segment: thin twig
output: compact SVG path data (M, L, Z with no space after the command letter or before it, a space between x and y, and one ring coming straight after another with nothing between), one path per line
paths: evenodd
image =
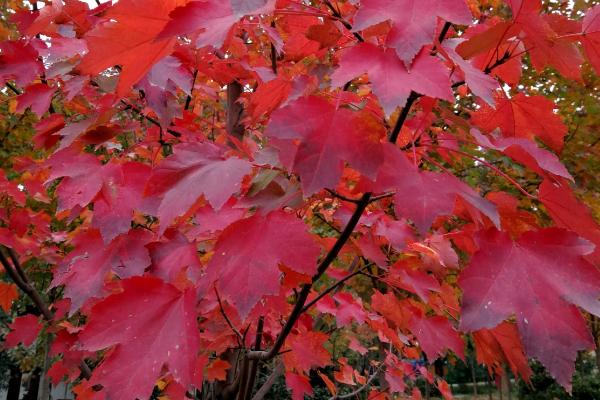
M191 84L190 92L186 99L185 105L184 106L184 110L188 110L191 104L193 92L197 77L198 73L198 71L199 70L195 69L193 75L192 86Z
M220 296L217 289L215 284L214 289L217 298L220 310L220 311L226 322L237 337L238 344L242 349L243 345L243 336L235 326L234 326L229 318L225 312L225 311L222 304Z
M287 337L298 319L303 312L303 309L313 285L326 271L337 256L343 247L350 238L369 202L372 194L367 191L362 197L349 221L334 245L319 265L317 269L317 273L313 276L310 284L305 284L297 298L295 306L281 332L277 337L273 346L270 351L252 351L248 352L249 359L268 360L274 358L283 346Z
M21 91L15 86L11 83L10 82L6 82L6 86L12 91L16 94L19 95L21 94Z
M331 11L334 17L336 17L340 23L341 22L344 26L344 27L350 31L352 31L352 25L347 21L343 18L339 10L334 7L329 0L325 0L324 3ZM360 42L365 42L365 39L357 32L352 32L353 36Z
M411 108L415 101L421 96L412 90L401 112L391 133L388 141L395 144L397 140L403 126L409 114Z
M147 120L149 122L157 126L162 128L160 122L159 122L155 119L149 116L144 114L140 109L124 100L119 101L126 106L125 110L129 109L136 113ZM180 137L181 135L180 133L173 130L167 128L166 131L170 134L175 137Z
M331 396L329 400L340 400L353 398L369 387L377 377L381 371L384 365L385 364L381 364L374 373L370 376L365 384L354 391L350 393L342 395L337 395Z
M365 270L369 268L373 264L368 264L360 269L346 276L330 286L316 297L307 304L306 304L302 310L302 312L306 312L308 310L320 300L335 289L343 284L348 280L355 276L361 274Z
M481 158L472 155L466 152L460 150L454 149L448 147L440 146L442 148L446 150L460 154L469 158L484 165L489 168L496 173L504 178L512 184L522 193L526 196L537 201L537 197L533 195L528 192L517 182L511 177L492 164L485 160Z

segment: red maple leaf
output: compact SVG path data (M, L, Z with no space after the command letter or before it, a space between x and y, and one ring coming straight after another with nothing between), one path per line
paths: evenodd
M464 0L447 0L443 1L429 0L363 0L354 20L354 30L360 30L387 20L391 20L392 26L387 42L390 47L394 48L399 57L409 66L413 59L425 44L433 43L437 17L459 24L470 24L472 16Z
M192 1L170 13L171 19L160 34L159 38L173 37L197 32L199 36L195 43L198 48L210 45L218 48L222 45L230 29L242 16L263 13L271 13L276 3L272 0L228 0L224 2L220 0L205 0L201 1Z
M202 194L217 211L225 204L230 197L240 189L242 178L250 172L250 162L234 157L226 157L224 149L214 144L206 142L183 144L175 147L173 155L162 162L152 173L147 184L145 192L145 196L156 196L161 198L157 213L161 221L161 232L165 230L175 218L186 213Z
M279 293L279 278L281 274L278 266L282 264L299 273L311 276L316 272L316 260L320 249L307 232L305 224L294 216L281 211L274 211L265 216L257 215L235 222L227 227L219 237L207 270L212 279L216 280L219 293L234 304L243 320L255 305L264 295L274 295ZM260 285L254 284L261 281Z
M64 297L71 299L71 310L77 310L89 299L93 297L100 297L107 275L111 271L121 278L125 278L143 274L144 270L152 263L145 245L149 243L154 235L143 229L133 230L116 238L106 247L98 230L91 229L78 235L71 243L75 248L64 261L55 273L52 286L65 285Z
M148 398L151 394L156 381L161 375L162 366L166 366L176 381L186 387L194 382L195 365L199 348L199 336L197 328L195 307L196 295L192 288L183 292L157 278L145 277L136 277L122 281L123 292L110 296L93 306L90 313L89 321L79 336L83 349L96 351L115 346L107 355L102 363L95 369L91 380L92 384L101 384L107 397L118 399ZM123 374L123 368L127 369L129 373Z
M374 184L366 184L365 187L371 187L378 191L386 191L391 190L395 191L395 207L397 216L412 220L421 233L425 233L430 227L436 217L451 214L454 209L457 198L459 197L488 217L498 226L499 222L499 217L493 205L482 198L467 185L451 175L419 170L397 147L389 145L385 147L384 163L381 168ZM410 196L405 195L410 192Z
M425 95L450 101L454 100L452 92L450 88L449 71L438 58L432 56L426 51L420 52L408 70L392 49L385 49L369 43L362 43L342 51L339 68L331 75L332 86L341 87L349 81L367 72L373 87L373 92L378 98L386 114L390 115L398 106L404 106L408 97L412 91Z
M312 96L301 98L274 112L265 134L273 138L286 140L286 146L275 144L285 156L291 158L291 169L300 175L304 195L309 196L326 187L335 187L341 177L345 160L351 166L367 176L373 177L381 164L382 148L380 141L385 133L382 125L368 111L354 112L347 108L334 105L323 98ZM296 150L291 141L299 138L300 143Z
M150 69L154 63L171 53L176 42L176 38L157 39L157 35L162 31L168 22L168 13L179 5L185 4L186 0L123 0L112 6L104 15L105 21L84 35L89 51L78 66L78 70L84 74L95 75L110 67L120 65L122 69L117 90L117 95L122 96L128 93L133 85L139 81Z
M499 127L503 137L523 137L533 139L537 137L554 150L558 152L563 148L563 137L567 134L567 128L557 114L553 112L555 105L552 101L542 96L526 96L522 92L511 98L508 98L500 93L496 95L496 109L492 108L486 104L482 104L480 109L472 113L472 122L486 133L490 132Z
M517 328L514 324L508 322L504 322L492 329L484 329L473 332L473 338L475 345L478 362L487 366L489 371L497 373L499 375L504 375L504 366L508 365L514 374L519 374L525 381L529 382L532 373L525 355L519 334Z
M582 24L582 31L580 39L583 45L583 48L590 63L593 66L597 73L600 73L600 5L597 5L586 11Z
M516 241L511 240L507 234L494 230L483 232L478 239L479 251L474 255L469 267L460 275L459 284L463 291L461 329L474 330L494 327L514 313L527 354L537 358L562 385L569 389L577 351L593 347L593 341L586 327L585 321L574 304L600 316L600 272L581 257L590 253L593 247L590 243L567 231L556 228L549 228L525 233Z
M6 336L4 342L7 347L14 347L21 343L26 347L31 346L39 334L43 326L39 321L39 317L29 314L28 315L16 317L12 323L9 326L11 330Z

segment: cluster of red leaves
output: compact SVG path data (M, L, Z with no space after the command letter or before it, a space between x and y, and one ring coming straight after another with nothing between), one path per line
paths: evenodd
M600 229L570 189L571 176L558 159L567 130L550 99L521 93L511 96L499 82L517 90L525 53L535 69L553 68L568 79L580 80L584 59L600 71L600 7L595 6L580 21L542 12L541 0L507 0L493 18L481 13L478 1L432 0L297 1L291 0L122 0L92 8L77 0L54 1L39 10L19 9L11 15L20 36L0 43L0 84L8 84L17 106L10 112L37 114L31 154L16 157L1 175L0 243L25 261L38 257L53 266L52 287L63 287L63 298L52 305L53 316L44 329L33 315L16 318L5 344L31 344L39 331L55 335L50 355L60 356L49 372L54 380L77 379L82 358L100 359L90 378L75 389L81 398L147 399L159 378L169 382L168 391L175 398L206 381L222 380L245 370L226 357L232 349L251 348L249 360L272 359L282 350L286 381L296 400L311 392L310 371L332 365L336 371L332 377L318 373L334 395L342 385L358 388L373 381L344 358L332 358L323 321L338 328L348 351L373 360L373 344L385 358L370 371L384 372L386 390L421 397L412 381L422 376L450 397L447 383L409 361L442 357L448 350L464 358L463 335L473 334L478 360L500 374L504 363L526 380L531 374L525 357L535 357L568 389L577 352L594 346L580 309L600 316ZM507 193L469 186L451 173L452 165L469 158L515 185ZM542 178L537 194L528 193L515 180L485 160L500 153ZM14 285L1 285L2 308L8 309L16 294ZM367 288L351 286L350 279L362 274L373 280ZM543 206L556 228L536 218L536 206ZM453 114L451 105L468 101L474 110ZM244 110L240 116L223 107L230 99ZM226 119L244 126L244 135L235 135ZM234 99L224 97L236 84L242 93Z

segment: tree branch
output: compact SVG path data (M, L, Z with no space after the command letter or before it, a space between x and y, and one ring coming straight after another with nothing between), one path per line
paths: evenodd
M344 27L350 31L352 31L352 26L349 22L344 19L338 9L337 9L333 6L329 0L325 0L324 3L331 11L334 17L336 17L344 26ZM353 36L360 42L365 42L365 39L357 32L352 32Z
M225 311L222 304L220 296L216 287L217 286L214 286L214 290L217 298L220 310L220 312L228 325L237 337L238 345L242 348L244 344L244 340L242 335L237 328L233 325L231 321L225 312Z
M159 127L162 128L161 124L155 119L149 116L144 114L140 109L124 100L119 101L126 106L125 110L129 109L146 119L146 120L154 125ZM170 134L175 137L180 137L181 135L180 133L168 128L165 130Z
M276 381L279 376L283 374L284 370L284 366L282 362L279 362L265 382L257 392L252 398L251 400L262 400L266 395Z
M239 398L242 400L250 400L254 386L258 370L258 360L252 360L251 363L248 382L246 386L243 390L243 395ZM262 340L264 320L264 317L261 316L258 321L257 327L257 331L253 350L260 350Z
M311 301L307 304L306 304L302 310L302 312L306 312L309 309L325 296L335 289L340 286L348 280L355 276L360 274L374 264L371 263L346 276L330 286Z
M286 323L277 338L271 350L267 351L250 351L247 355L249 359L265 360L269 360L275 357L283 346L287 337L298 319L303 312L303 309L313 284L324 274L341 250L350 237L357 225L364 211L370 202L371 197L371 193L367 192L362 197L358 203L354 212L340 236L328 253L318 266L317 272L312 278L312 282L303 286L295 305Z
M192 84L190 90L190 94L187 96L186 101L184 106L184 110L188 110L191 104L193 91L196 81L198 73L198 71L196 68L193 73L193 77Z
M413 91L412 90L406 102L406 103L401 112L391 133L389 137L389 141L395 144L398 138L400 132L407 118L411 108L414 103L421 95L420 95Z
M6 86L17 95L20 95L21 93L21 91L15 86L11 83L10 82L6 82Z
M350 393L343 395L337 395L333 396L328 400L340 400L353 398L369 387L377 377L382 369L384 364L383 364L370 376L365 384L354 391Z
M31 299L42 315L48 322L52 322L54 316L38 291L30 282L22 267L14 250L5 246L0 246L0 262L9 276L18 287ZM83 377L87 379L91 377L92 373L89 367L84 360L80 361L79 368ZM9 254L10 262L6 257L5 252Z

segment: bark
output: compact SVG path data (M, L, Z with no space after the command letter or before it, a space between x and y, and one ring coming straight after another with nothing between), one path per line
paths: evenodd
M38 390L37 400L49 400L50 396L50 380L47 374L48 369L50 365L50 357L49 353L51 342L50 336L48 337L45 344L45 354L44 363L42 369L40 373L40 380Z
M37 400L38 390L40 381L41 369L37 369L32 372L29 381L27 391L24 395L22 400Z
M227 85L227 123L226 128L228 133L237 139L241 141L244 134L244 127L241 121L243 114L243 106L238 101L243 91L242 85L238 81L234 81Z
M17 367L11 367L10 372L10 376L8 384L8 390L6 400L19 400L21 385L22 374L20 369Z

